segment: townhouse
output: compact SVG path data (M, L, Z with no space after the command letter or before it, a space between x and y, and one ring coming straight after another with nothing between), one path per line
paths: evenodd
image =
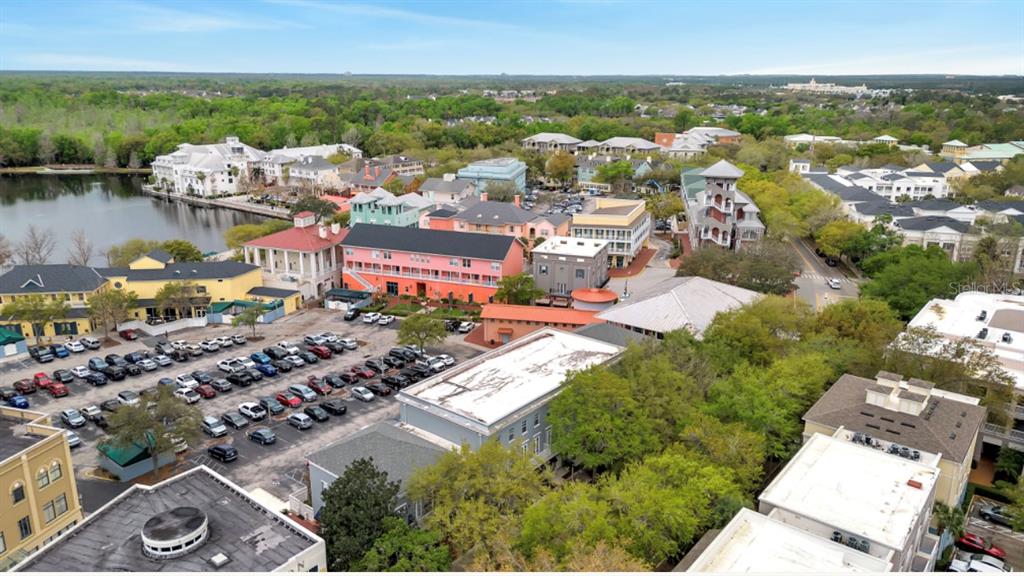
M323 160L336 155L344 155L354 159L362 158L362 151L354 146L339 143L275 149L264 154L259 160L254 163L252 170L254 178L260 176L265 184L271 185L291 183L293 165L304 158L318 158ZM340 174L340 167L333 165L335 175ZM286 182L285 175L289 176ZM339 181L332 184L338 185ZM330 179L329 174L326 178Z
M526 188L526 179L527 167L525 163L515 158L509 157L503 157L473 162L457 171L457 177L473 182L478 192L484 192L490 182L507 182L512 184L518 192L523 193Z
M376 291L393 296L409 295L436 300L451 299L472 302L487 302L492 300L500 279L523 272L524 248L519 240L510 236L361 224L351 229L342 244L344 250L343 289Z
M180 144L174 152L156 157L151 164L155 186L170 193L204 197L237 194L240 179L251 179L251 166L257 163L266 153L241 142L237 137L228 136L223 143L202 145Z
M917 200L927 197L944 198L949 194L949 188L944 173L928 171L915 171L892 165L888 165L880 168L870 169L859 169L849 166L837 168L836 175L844 178L855 185L873 192L892 202L902 198Z
M354 196L359 193L370 193L377 189L382 188L397 180L407 184L412 181L412 176L400 176L396 171L382 166L365 163L361 168L351 172L346 172L339 170L340 190ZM358 159L354 161L362 164L362 160Z
M575 153L576 147L582 140L566 134L558 133L538 133L521 140L521 144L524 149L544 153L562 152Z
M536 241L556 236L569 234L570 218L567 214L540 214L520 208L518 194L513 203L488 201L486 192L481 195L481 200L471 199L456 205L447 205L422 215L419 224L420 228L503 235L527 240L531 245Z
M651 234L651 214L646 209L645 200L638 200L607 198L596 198L596 209L587 214L573 214L570 229L571 236L577 238L603 240L609 240L608 255L610 266L614 268L626 268L647 244Z
M689 241L693 250L699 250L702 246L713 245L726 249L737 250L746 245L760 241L766 230L760 219L760 210L750 197L737 188L737 182L744 172L724 159L708 168L684 170L681 177L683 185L681 192L688 216L687 224Z
M288 173L288 183L318 195L331 191L337 191L341 185L341 181L337 166L319 156L304 156L287 165Z
M742 137L741 133L729 129L717 127L696 127L681 133L656 133L654 142L660 146L666 155L683 159L693 158L701 155L707 151L708 147L718 144L738 144Z
M397 196L380 187L368 192L360 192L349 200L350 216L349 226L354 226L358 224L374 224L401 227L417 227L421 217L433 207L433 203L416 193L408 193Z
M621 158L613 156L592 154L584 156L579 156L576 161L576 185L580 190L611 192L611 184L599 181L600 168L605 165L619 161L629 162L631 166L633 177L643 176L652 171L652 164L650 158Z
M300 212L293 217L294 227L246 242L243 246L244 262L260 267L262 273L263 295L272 295L267 289L283 291L276 294L285 297L286 293L299 292L304 300L323 298L327 291L340 286L342 263L342 250L340 246L348 232L348 228L343 228L338 224L318 225L314 214L310 212Z

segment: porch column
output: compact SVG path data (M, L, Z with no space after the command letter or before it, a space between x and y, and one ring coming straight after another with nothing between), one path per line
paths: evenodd
M270 248L268 252L269 265L271 274L275 273L275 261L276 249Z
M299 261L299 274L300 278L305 276L304 257L302 252L297 252Z
M289 255L289 251L283 249L283 257L285 272L287 274L291 272L291 269Z

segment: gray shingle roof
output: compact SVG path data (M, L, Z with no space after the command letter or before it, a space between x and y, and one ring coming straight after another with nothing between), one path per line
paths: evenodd
M1002 166L1002 162L997 160L986 161L980 160L973 160L969 163L980 171L990 171L995 170Z
M164 269L140 269L134 270L127 268L96 268L97 272L105 277L124 276L130 281L178 280L232 278L260 268L257 265L228 260L230 261L187 262L167 264Z
M481 201L473 203L459 213L459 218L474 224L520 224L532 221L537 218L537 214L518 207L511 203L495 201Z
M993 212L1000 212L1006 210L1015 210L1024 212L1024 202L1018 201L983 200L976 203L977 207L986 211Z
M906 205L922 210L931 211L947 211L955 209L962 205L947 199L936 199L925 199L908 203Z
M445 180L442 178L428 178L420 185L419 190L423 192L460 193L467 189L474 186L474 182L468 179L456 178L453 180Z
M930 163L927 163L928 168L934 172L941 173L945 173L951 170L958 168L956 164L952 162L934 162Z
M92 267L63 264L48 264L46 265L17 265L0 277L0 294L24 294L66 292L89 292L105 284L107 280Z
M894 217L912 217L914 214L912 207L906 205L894 204L884 200L879 201L863 202L857 204L855 208L857 212L866 215L876 216L884 214L892 215Z
M968 223L959 221L949 217L943 216L918 216L920 217L907 218L899 220L895 224L899 227L905 230L924 231L935 229L945 226L962 233L966 233L970 226Z
M700 173L703 177L722 178L739 178L743 176L744 172L733 164L723 159L714 164Z
M300 293L296 290L274 288L270 287L254 287L247 292L247 294L255 296L261 296L273 298L284 298Z
M342 243L343 246L396 250L415 253L483 259L501 261L505 258L516 239L508 236L400 227L359 223L353 227Z
M174 259L172 255L165 251L161 249L154 249L146 254L146 256L158 261L162 262L166 264Z

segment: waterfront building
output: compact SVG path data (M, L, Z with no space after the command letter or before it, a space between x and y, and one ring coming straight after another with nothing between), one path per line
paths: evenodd
M765 233L765 227L760 218L760 210L750 197L738 188L737 183L744 172L724 159L703 170L697 168L682 172L682 197L687 209L687 220L689 241L693 250L699 250L702 246L712 245L727 249L738 250L749 244L759 242Z
M645 200L618 199L614 198L596 198L596 207L592 212L585 214L578 213L573 215L570 229L572 237L588 239L609 240L608 255L610 266L614 268L626 268L647 244L651 234L651 214L646 209Z
M244 243L243 248L245 263L257 265L262 269L264 294L267 289L301 293L303 299L318 299L324 297L326 292L341 285L342 253L341 244L348 232L348 228L343 228L337 223L327 225L317 224L315 215L310 212L301 212L295 215L293 227Z
M416 193L409 193L397 196L379 187L369 192L360 192L349 200L350 216L349 226L354 226L358 224L372 224L401 227L419 227L420 218L433 208L433 203Z
M212 197L236 194L241 180L251 178L251 167L255 165L265 156L264 152L243 143L236 137L228 136L224 143L200 145L180 144L174 152L156 157L151 164L155 186L162 190L173 194L205 197Z
M258 172L262 177L265 184L271 185L291 183L293 167L296 163L305 158L317 158L325 160L329 157L339 154L346 155L353 159L362 158L362 151L354 146L338 143L275 149L270 151L263 155L254 165L254 173ZM335 174L341 174L337 166L335 166ZM288 174L288 181L283 177Z
M34 326L29 322L7 317L0 317L0 327L24 337L63 337L89 333L91 329L88 307L89 299L108 285L108 280L93 267L64 264L46 265L15 265L0 277L0 308L25 296L38 295L49 301L64 301L69 307L63 318L56 318L47 323Z
M478 192L485 192L489 182L511 182L519 193L525 192L527 167L525 163L515 158L509 157L503 157L473 162L457 171L457 177L472 181L475 185Z
M566 296L578 289L601 288L608 282L609 260L609 241L604 239L589 239L559 235L549 238L531 250L532 272L537 288L547 293Z

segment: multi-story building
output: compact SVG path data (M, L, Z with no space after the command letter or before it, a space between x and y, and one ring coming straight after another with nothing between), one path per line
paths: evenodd
M537 306L501 304L484 304L481 314L484 341L492 346L503 345L548 326L549 327L569 331L574 331L584 326L604 322L594 316L596 311Z
M376 291L391 295L409 295L437 300L452 299L473 302L486 302L492 299L501 278L521 273L523 269L524 248L518 239L508 236L362 224L358 224L351 229L342 243L344 250L343 289Z
M527 167L525 163L515 158L509 157L503 157L473 162L457 171L457 177L472 181L479 192L484 192L489 182L509 182L513 184L518 192L524 192L526 188L526 179Z
M0 570L7 571L13 565L69 530L82 520L83 514L79 499L68 441L63 429L51 426L49 414L0 406L0 485L2 489L0 500Z
M350 216L349 226L354 226L358 224L372 224L401 227L419 227L420 218L434 207L433 203L416 193L408 193L397 196L380 187L368 192L360 192L349 200Z
M716 144L738 144L742 137L741 133L729 129L717 127L696 127L681 133L656 133L654 142L662 148L665 154L673 157L687 159L699 156L706 152L709 147Z
M88 302L93 295L107 287L107 279L91 267L62 264L48 265L16 265L0 276L0 309L22 297L39 295L49 301L64 301L69 307L66 316L40 325L8 317L0 317L0 326L25 337L62 337L89 333L92 328L89 317Z
M1004 162L1024 153L1024 141L1014 141L1003 143L988 143L975 146L970 146L958 140L944 143L940 156L947 158L959 163L964 162L982 161L991 160Z
M341 191L346 191L351 195L362 193L371 193L377 189L388 185L396 179L406 182L406 178L411 181L412 177L401 177L395 170L378 165L372 165L360 159L350 161L364 164L361 168L352 172L341 172L339 177L341 184Z
M872 439L870 446L865 442L863 434L840 430L833 436L813 434L759 496L759 511L776 520L824 539L839 542L889 563L896 572L933 572L939 545L938 537L928 532L939 474L939 455L922 452L891 450L890 443Z
M607 192L611 192L611 184L607 182L600 182L598 177L600 173L600 168L608 164L622 161L630 163L634 177L641 177L652 171L651 161L647 158L620 158L612 156L600 156L592 154L578 157L576 163L576 185L581 190Z
M537 240L567 234L569 230L569 216L564 214L540 214L523 209L519 205L518 195L512 203L487 200L487 193L483 192L480 200L470 199L458 205L447 205L421 216L419 224L421 228L490 234L506 235L527 240L531 243Z
M946 216L915 216L913 217L904 217L893 221L892 226L901 233L903 240L903 245L917 245L927 248L933 246L938 246L948 253L952 259L956 260L960 258L960 251L964 236L970 230L971 224Z
M682 173L682 197L687 208L689 240L693 251L707 245L713 245L728 249L738 250L746 245L760 241L766 230L760 219L760 210L750 198L737 187L738 180L744 172L724 159L708 168L687 170Z
M942 198L946 197L949 191L945 175L941 172L908 170L894 165L889 165L873 169L847 167L840 167L835 174L852 183L875 193L890 201L906 198L913 200L919 200L927 197Z
M524 139L521 142L523 148L529 150L545 153L563 151L561 152L575 153L577 144L581 143L581 140L566 134L558 133L538 133Z
M301 293L304 299L321 299L329 289L339 287L343 256L340 245L348 232L348 228L342 228L339 224L317 225L315 215L310 212L300 212L294 216L294 227L252 240L243 245L244 262L261 267L263 274L263 287Z
M328 570L325 541L272 507L264 504L244 489L205 466L199 466L153 485L134 484L94 512L72 529L33 554L14 569L19 572L162 572L177 573L200 572L324 572Z
M321 194L331 191L336 191L342 186L337 166L319 156L305 156L287 165L289 178L288 183L316 194Z
M954 507L959 506L965 493L972 464L980 458L981 435L988 411L975 398L935 388L933 383L916 379L905 380L902 376L880 371L873 380L845 374L804 414L804 439L820 433L830 436L841 428L913 450L940 455L935 499Z
M612 268L626 268L647 244L651 234L651 215L646 209L645 200L618 199L614 198L597 198L596 207L592 212L585 214L579 213L573 214L570 230L572 237L587 239L605 240L609 242L608 251L609 263Z
M152 163L153 174L155 185L174 194L199 196L204 197L237 194L240 179L250 179L250 167L255 165L265 156L264 152L240 142L237 137L227 137L224 143L203 145L182 144L171 154L157 156Z
M577 289L602 288L608 281L609 260L608 255L609 241L561 236L553 236L531 250L532 270L536 287L549 294L568 295Z
M476 197L477 190L474 182L467 179L459 178L454 174L449 173L440 178L428 178L420 184L418 191L421 195L435 205L442 204L457 204Z
M610 138L599 143L597 147L597 152L602 155L621 156L643 156L654 153L661 152L661 146L655 143L642 138L632 137L623 137L619 136Z
M813 77L808 83L787 83L784 88L791 91L808 92L820 94L839 95L847 95L860 96L877 93L883 93L888 94L889 90L870 90L863 84L859 86L844 86L826 82L818 83Z
M339 154L346 155L353 159L362 158L362 151L356 147L345 144L325 144L320 145L275 149L268 152L253 164L252 171L254 176L262 176L264 184L274 184L285 183L285 174L289 175L287 183L291 183L293 165L304 157L317 157L323 159ZM338 166L334 166L334 175L340 174L340 170Z
M390 156L376 157L366 162L366 164L372 167L379 166L392 171L396 174L403 177L407 177L423 175L425 172L423 161L414 158L401 155L388 155Z

